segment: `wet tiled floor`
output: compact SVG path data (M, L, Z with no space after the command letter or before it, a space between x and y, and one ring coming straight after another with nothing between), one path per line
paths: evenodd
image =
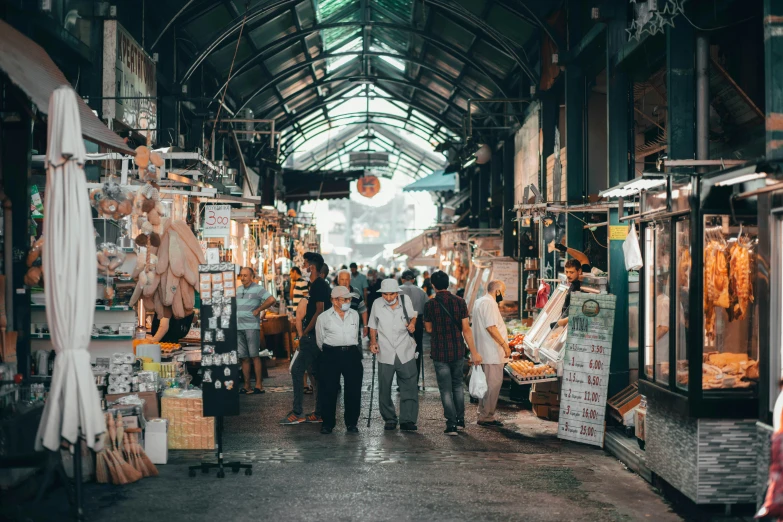
M456 438L443 435L445 425L431 360L425 360L427 390L420 392L419 432L385 432L375 404L370 428L366 427L372 359L365 358L365 387L362 423L358 434L347 433L339 421L333 435L320 435L318 425L281 426L276 422L290 410L292 397L288 366L270 370L266 394L240 397L242 415L225 419L225 459L253 463L253 476L229 473L221 480L213 473L189 477L187 466L215 458L212 452L171 451L169 465L160 466L160 477L121 487L85 484L87 519L115 522L149 520L227 521L242 520L335 520L358 521L391 520L453 521L502 520L550 521L574 520L607 521L644 520L667 521L681 520L645 481L600 449L557 440L555 423L543 421L509 403L502 404L498 415L507 425L501 429L487 429L476 426L476 405L466 404L468 428ZM60 492L54 492L44 506L26 506L26 520L64 520L68 515ZM312 408L313 396L305 396L305 408Z

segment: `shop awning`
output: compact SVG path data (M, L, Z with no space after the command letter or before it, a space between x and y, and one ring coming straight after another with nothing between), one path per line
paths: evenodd
M8 76L9 80L23 92L37 108L39 112L47 114L50 95L58 86L71 85L43 48L28 38L4 21L0 19L0 71ZM82 99L78 97L80 120L83 138L113 150L134 154L121 138L102 123Z
M416 258L420 256L427 245L426 236L426 232L411 239L397 247L393 251L395 255L405 255L411 258Z
M456 184L456 173L451 173L447 174L442 170L437 170L431 174L408 185L403 188L403 192L422 191L428 191L432 192L443 191L451 191L455 190Z

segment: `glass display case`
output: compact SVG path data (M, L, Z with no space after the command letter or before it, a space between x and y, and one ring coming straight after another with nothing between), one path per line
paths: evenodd
M525 338L523 343L525 354L532 360L538 362L549 362L558 367L558 374L562 374L562 369L558 362L562 357L567 333L567 327L561 327L551 328L551 324L561 318L564 303L569 287L565 284L558 284L544 307L539 314Z
M735 198L736 193L747 189L747 173L741 168L711 174L694 175L688 184L681 176L668 182L665 191L643 196L640 223L644 264L640 272L641 291L640 308L640 391L668 397L695 417L744 418L756 408L759 373L759 314L755 300L757 224L755 209L749 201ZM685 191L691 196L686 205L680 195ZM662 194L668 194L668 204L661 206Z

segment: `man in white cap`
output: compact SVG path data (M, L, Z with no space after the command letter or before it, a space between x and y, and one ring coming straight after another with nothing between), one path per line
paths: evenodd
M406 431L417 431L418 404L417 371L415 356L416 344L413 337L417 315L410 300L402 294L397 281L393 279L384 279L379 290L383 298L376 301L372 309L369 321L370 333L370 350L378 356L379 398L379 409L384 420L386 430L394 430L399 422L391 396L392 381L396 373L400 394L400 410L399 419L400 429Z
M358 344L359 314L351 308L351 300L359 296L343 286L338 286L331 290L331 308L318 316L316 324L316 342L322 353L319 359L319 383L322 396L322 434L331 434L336 424L336 407L341 374L344 380L343 398L344 402L344 418L347 431L355 433L359 431L357 426L361 407L361 391L363 372L361 349Z

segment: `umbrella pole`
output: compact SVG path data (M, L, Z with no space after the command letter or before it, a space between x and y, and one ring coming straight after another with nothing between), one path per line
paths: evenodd
M75 519L79 522L84 520L82 481L82 463L81 438L77 437L76 443L72 446L73 452L74 480L75 502Z

